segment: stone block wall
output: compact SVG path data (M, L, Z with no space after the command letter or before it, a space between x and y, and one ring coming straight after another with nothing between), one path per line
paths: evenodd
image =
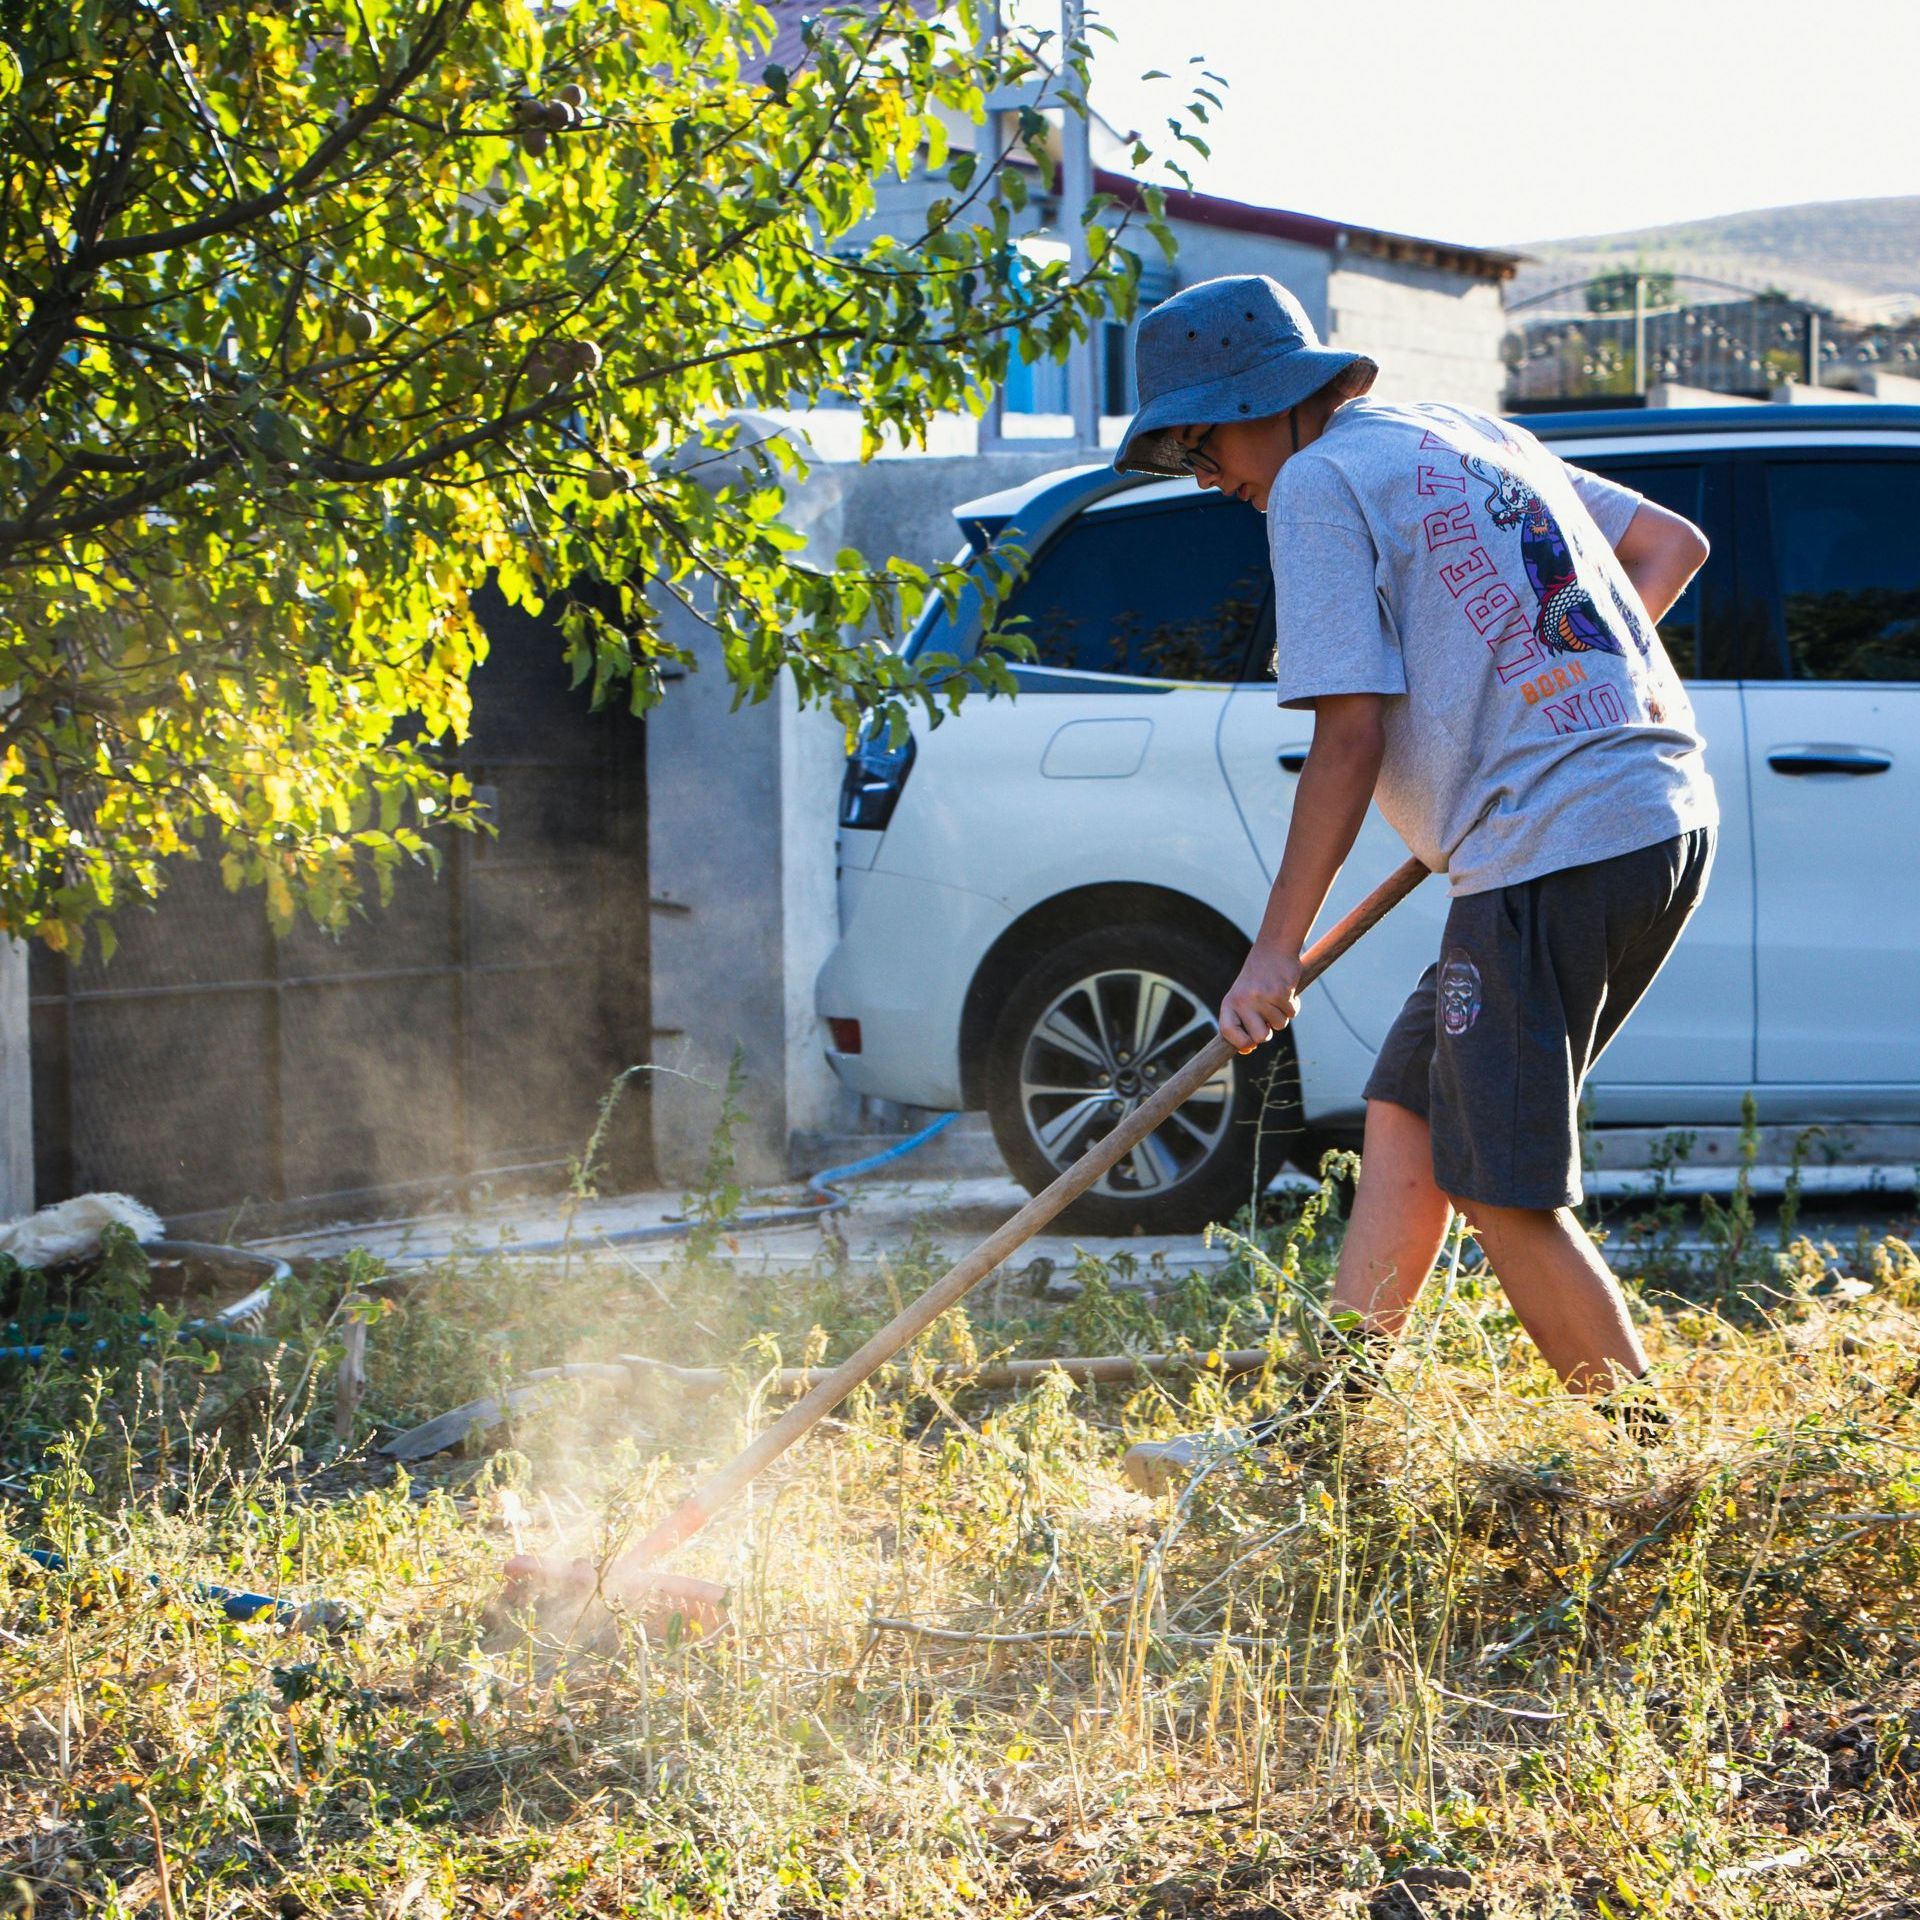
M1323 336L1327 333L1330 255L1325 247L1176 218L1170 222L1178 243L1177 282L1182 286L1226 275L1249 273L1269 275L1289 288ZM1158 259L1158 249L1141 233L1134 245L1146 260Z
M1369 353L1382 368L1373 392L1387 399L1448 401L1498 412L1505 373L1499 353L1505 325L1499 282L1448 270L1377 259L1348 250L1339 256L1328 282L1328 340L1334 346Z

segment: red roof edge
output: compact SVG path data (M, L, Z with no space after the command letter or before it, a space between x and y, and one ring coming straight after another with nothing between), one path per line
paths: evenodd
M1285 210L1253 205L1185 189L1167 188L1163 190L1166 217L1202 225L1254 233L1330 249L1347 245L1376 257L1412 259L1500 281L1510 278L1524 255L1398 234ZM1147 186L1131 176L1105 169L1095 169L1095 190L1112 196L1124 206L1140 208Z

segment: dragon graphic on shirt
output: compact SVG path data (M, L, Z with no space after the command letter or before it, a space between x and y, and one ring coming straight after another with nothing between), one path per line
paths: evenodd
M1579 582L1572 553L1559 526L1538 494L1510 470L1492 467L1471 454L1461 456L1466 469L1488 489L1487 506L1494 525L1504 530L1520 529L1521 558L1539 605L1534 637L1555 654L1600 651L1625 656L1625 648L1603 620L1591 594ZM1613 595L1622 624L1643 656L1648 652L1639 625Z

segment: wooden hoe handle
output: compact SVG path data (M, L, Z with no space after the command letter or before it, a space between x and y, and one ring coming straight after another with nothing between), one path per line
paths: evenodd
M1217 1033L1184 1067L899 1315L825 1376L733 1460L716 1471L627 1553L607 1577L616 1584L621 1571L636 1572L678 1547L730 1503L758 1474L1028 1240L1093 1185L1234 1057L1234 1049ZM1303 954L1300 985L1303 990L1430 875L1427 866L1410 859Z

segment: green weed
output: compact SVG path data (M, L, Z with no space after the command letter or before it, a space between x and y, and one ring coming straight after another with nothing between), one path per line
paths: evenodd
M1116 1462L1133 1438L1197 1425L1227 1432L1282 1400L1295 1362L1331 1333L1322 1305L1338 1244L1337 1165L1320 1194L1233 1235L1225 1268L1163 1277L1083 1259L1061 1307L991 1282L776 1468L675 1563L732 1585L736 1628L718 1640L649 1641L633 1620L505 1622L493 1607L503 1557L522 1547L609 1556L773 1413L772 1366L844 1355L943 1263L920 1235L877 1271L745 1277L717 1258L474 1261L397 1280L363 1259L310 1270L274 1304L270 1348L214 1352L177 1331L6 1381L0 1560L0 1843L15 1910L65 1914L817 1915L1802 1914L1898 1912L1920 1869L1920 1408L1920 1256L1894 1238L1861 1247L1843 1277L1820 1250L1770 1255L1765 1304L1646 1295L1636 1307L1677 1431L1643 1452L1557 1389L1482 1268L1430 1288L1385 1380L1323 1464L1244 1452L1161 1504L1125 1491ZM562 1386L475 1453L399 1473L364 1442L555 1362L627 1352L732 1369L727 1392L695 1395L636 1371L625 1388ZM1010 1354L1266 1345L1274 1365L1240 1385L1210 1369L1129 1387L988 1393L933 1373ZM381 1299L355 1444L332 1441L332 1381L350 1301ZM210 1588L338 1601L343 1625L229 1620Z

